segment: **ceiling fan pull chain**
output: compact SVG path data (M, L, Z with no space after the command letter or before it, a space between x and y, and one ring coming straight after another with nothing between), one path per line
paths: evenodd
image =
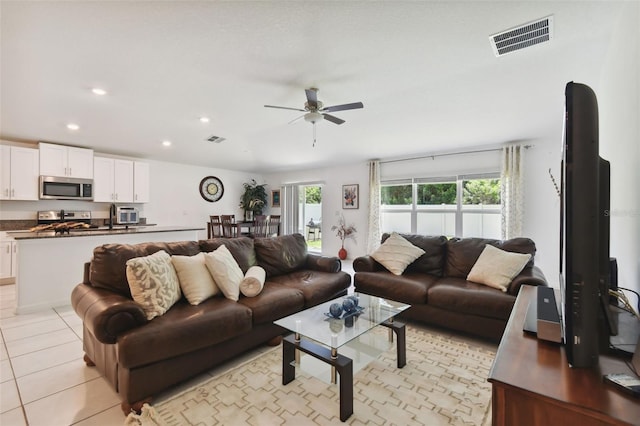
M313 126L313 143L312 147L315 147L316 141L316 124L314 121Z

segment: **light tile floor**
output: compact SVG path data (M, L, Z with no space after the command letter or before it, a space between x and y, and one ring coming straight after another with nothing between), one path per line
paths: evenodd
M83 361L82 338L82 322L70 305L31 314L15 315L15 285L0 286L0 333L2 338L0 350L0 426L35 426L98 425L102 426L123 425L125 418L120 407L120 401L116 393L94 368L87 367ZM205 375L214 375L264 351L269 347L260 347L241 358L205 373ZM158 395L157 400L164 399L190 386L188 382L162 395ZM342 266L345 271L353 273L351 262L345 261Z
M27 315L15 315L15 285L0 286L0 332L2 338L0 352L0 426L64 426L68 425L97 426L123 425L125 418L120 407L120 401L116 393L94 368L87 367L83 360L81 321L69 305ZM203 376L213 376L269 349L266 345L249 352L241 357L207 372ZM162 395L157 396L156 401L161 401L190 387L193 382L203 380L201 376L176 387ZM351 262L345 261L342 269L353 274Z

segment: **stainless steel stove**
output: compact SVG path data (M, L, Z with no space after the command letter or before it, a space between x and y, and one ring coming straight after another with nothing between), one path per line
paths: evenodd
M72 210L68 211L62 210L57 211L38 211L37 216L37 225L65 222L79 222L89 224L91 224L91 211L76 211Z

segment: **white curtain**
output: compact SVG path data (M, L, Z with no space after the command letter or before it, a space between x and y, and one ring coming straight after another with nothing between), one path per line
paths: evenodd
M367 250L368 254L373 253L380 243L381 236L380 229L380 164L378 160L369 161L369 206Z
M501 220L501 237L504 239L514 238L522 235L522 229L524 209L523 178L523 166L524 148L518 145L503 147L502 158L501 187L501 201L502 205Z

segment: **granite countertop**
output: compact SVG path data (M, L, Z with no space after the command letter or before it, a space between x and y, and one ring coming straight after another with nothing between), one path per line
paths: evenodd
M183 231L198 231L205 230L205 228L189 226L164 226L142 225L134 226L114 225L113 230L107 227L103 227L71 230L68 234L56 234L55 231L32 232L26 231L7 231L8 235L16 240L54 238L63 238L86 237L109 235L143 233Z

